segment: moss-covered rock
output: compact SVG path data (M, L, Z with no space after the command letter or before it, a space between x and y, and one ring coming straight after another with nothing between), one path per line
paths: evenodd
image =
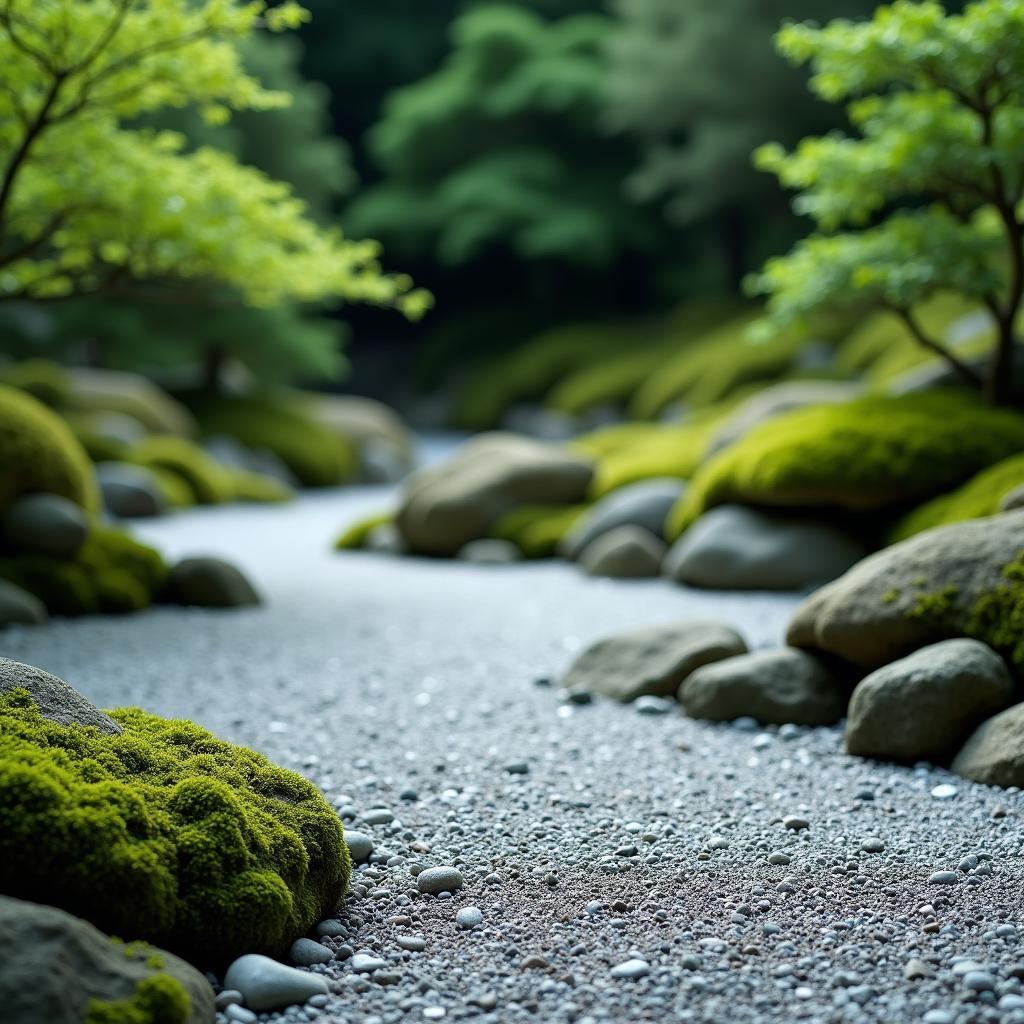
M590 505L533 504L514 507L503 514L492 524L487 534L489 538L508 541L515 545L525 558L532 559L552 557L562 541L580 521L589 509Z
M1024 675L1024 511L1014 511L982 520L971 520L929 530L867 557L838 579L812 594L795 612L788 629L787 642L795 646L823 650L869 670L882 667L927 645L955 637L969 637L982 641L1002 655L1019 676Z
M1024 483L1024 455L1015 455L983 470L954 491L938 496L913 510L900 520L892 532L890 540L896 542L934 527L997 514L1002 510L1003 499L1012 491Z
M248 749L232 746L191 722L166 720L134 708L110 713L124 727L120 735L104 735L90 728L60 726L43 718L25 690L0 695L0 801L6 826L0 833L0 892L33 901L48 900L116 935L153 942L202 965L217 965L253 949L280 956L293 940L335 909L349 880L350 862L339 818L312 784Z
M89 413L118 413L132 418L154 434L167 434L192 438L198 433L195 420L187 408L152 381L139 374L121 371L80 367L67 368L70 391L68 410Z
M195 443L185 438L167 435L148 437L132 448L127 456L127 460L146 467L174 475L186 483L196 504L216 504L228 501L233 497L231 481L224 468Z
M869 397L845 404L803 409L767 422L703 465L668 523L670 536L678 536L710 506L734 503L791 508L836 508L858 510L898 509L953 488L973 474L1024 448L1024 417L1013 412L988 408L972 396L957 392L937 392L900 397Z
M192 403L204 436L227 435L249 448L268 451L277 457L304 487L333 486L354 478L359 468L359 456L356 442L305 412L300 402L284 398L251 396L247 397L216 397L196 398Z
M267 504L278 504L288 502L294 498L294 492L289 485L280 480L265 474L249 470L223 466L223 471L232 501Z
M49 493L64 497L91 512L99 509L99 494L90 460L70 429L56 414L30 395L11 387L0 385L0 508L6 507L12 499L22 494Z
M214 993L207 979L195 968L174 955L141 942L126 943L106 935L87 922L57 908L0 896L0 1004L4 1009L4 1019L19 1024L209 1024L214 1018Z
M140 610L148 606L162 589L167 570L163 559L157 551L136 541L127 534L113 529L94 527L89 538L72 559L58 559L39 555L11 554L0 557L0 577L33 594L43 603L51 614L70 616L100 613L122 613Z

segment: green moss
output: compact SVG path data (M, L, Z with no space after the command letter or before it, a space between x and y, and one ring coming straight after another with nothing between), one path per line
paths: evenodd
M998 585L993 591L978 598L970 610L966 627L968 635L981 639L1005 656L1015 667L1019 675L1024 675L1024 550L1003 568L1002 573L1005 582Z
M703 465L668 521L670 537L679 535L709 507L729 502L788 508L832 507L863 510L897 509L948 490L982 469L1024 448L1024 417L1013 412L989 408L967 393L937 391L901 397L870 397L843 404L804 408L766 422Z
M276 478L260 473L242 469L223 467L222 469L230 495L230 499L234 501L256 503L283 503L292 500L294 493L291 487Z
M948 585L932 592L928 592L917 595L909 613L910 617L933 621L945 619L954 611L958 588L952 585Z
M57 905L111 933L150 942L204 966L217 966L246 951L280 955L294 939L337 908L351 870L340 819L312 784L250 750L228 744L191 722L166 720L134 708L111 712L125 731L111 736L92 728L60 726L43 718L24 690L0 696L0 803L5 827L0 831L0 891L19 898Z
M6 384L24 391L51 408L59 409L67 405L71 392L69 377L65 369L60 364L41 358L28 360L6 366L0 374L0 379Z
M897 525L892 532L890 540L896 542L931 528L997 514L1002 500L1009 492L1024 483L1024 455L1015 455L983 470L956 490L936 497L908 513Z
M303 412L299 403L274 398L254 397L196 399L194 406L204 436L226 435L253 449L269 451L284 463L302 485L309 487L333 486L353 478L359 469L359 455L356 443Z
M882 603L887 605L896 603L899 599L900 595L900 591L894 587L884 593L881 599Z
M590 489L590 497L595 500L621 487L641 480L659 477L675 477L686 479L692 477L705 458L708 447L720 420L716 418L705 418L693 423L680 425L652 426L644 433L639 434L633 442L605 455L599 459Z
M344 530L334 543L335 550L358 550L363 548L369 536L376 528L390 524L394 522L395 517L393 512L383 512L370 515L356 521Z
M176 475L189 486L195 504L216 504L228 501L232 498L231 482L224 468L195 443L185 438L168 435L147 437L132 448L127 456L127 460L151 469L157 469Z
M87 455L68 427L56 414L30 395L11 387L0 385L0 508L6 507L18 495L41 492L60 495L91 511L99 510L99 493L92 465Z
M490 362L466 382L457 398L453 415L456 425L471 430L489 429L498 425L506 411L516 403L541 400L560 380L596 359L631 350L650 337L650 329L612 324L592 323L557 327L533 338L503 357Z
M89 538L72 559L62 560L40 555L0 555L0 579L6 579L38 597L53 615L76 616L99 613L127 613L147 607L161 590L168 569L158 551L136 541L122 531L94 526Z
M532 504L515 507L504 514L488 530L488 537L510 541L518 547L526 559L546 558L554 554L560 541L566 536L589 509L590 505L558 505Z
M195 495L193 489L185 479L177 473L159 466L142 467L150 473L156 486L169 506L180 509L189 508L196 504Z
M83 1024L186 1024L190 1016L191 1000L183 985L168 974L155 974L140 981L131 997L123 1000L90 1000Z

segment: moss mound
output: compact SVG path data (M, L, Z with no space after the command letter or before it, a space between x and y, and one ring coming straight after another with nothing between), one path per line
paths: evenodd
M487 532L487 537L509 541L517 546L526 559L550 558L555 553L559 543L566 536L589 509L590 505L566 505L530 504L513 508L500 517Z
M69 428L56 414L30 395L11 387L0 385L0 509L21 494L42 492L60 495L93 512L99 509L99 494L92 465L86 453Z
M60 364L44 359L32 359L6 366L0 376L3 383L22 390L51 408L62 408L68 404L71 394L71 384L66 370Z
M176 475L189 487L195 504L217 504L232 500L232 488L230 478L222 466L213 459L200 447L187 439L175 436L166 435L145 438L130 450L127 460L149 468Z
M997 514L1002 500L1008 493L1024 483L1024 455L1015 455L980 472L965 484L951 493L941 495L911 511L897 525L892 532L890 541L894 543L934 527Z
M276 478L253 471L228 467L222 469L232 501L254 503L268 503L272 504L288 502L295 496L291 487Z
M1024 418L1016 413L988 408L966 393L939 391L902 397L869 397L844 404L809 407L768 421L706 463L693 479L688 492L669 518L669 536L676 537L709 507L730 502L777 507L828 507L861 510L895 509L953 488L975 473L1024 448Z
M197 399L193 407L205 436L226 435L251 448L269 451L284 463L302 485L308 487L333 486L351 479L358 473L359 455L356 443L306 414L296 405L275 398L240 397Z
M73 616L101 613L124 613L140 610L152 603L162 589L167 571L163 558L157 551L132 539L128 534L114 529L94 527L89 538L72 559L62 560L40 555L0 554L0 577L32 593L42 601L51 614Z
M382 512L367 516L354 522L342 532L334 544L335 550L358 550L363 548L370 534L378 527L390 524L396 520L393 512Z
M349 880L350 862L339 818L312 784L250 750L228 744L191 722L166 720L134 708L112 712L125 731L109 736L85 727L62 727L43 718L24 690L0 696L0 802L6 827L0 832L0 891L32 901L54 903L114 934L153 942L203 966L220 964L245 952L260 951L279 956L291 941L336 908Z

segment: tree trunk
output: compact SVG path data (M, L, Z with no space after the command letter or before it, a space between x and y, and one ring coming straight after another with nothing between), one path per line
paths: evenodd
M729 285L738 293L742 293L744 280L749 270L749 232L746 211L741 208L731 208L724 211L720 219L720 238Z
M1012 320L999 322L999 336L986 383L986 396L993 405L1014 405L1019 397L1014 381L1016 346L1015 326Z
M203 377L202 384L204 390L212 394L219 393L222 374L226 358L226 352L219 346L213 345L206 351L203 366Z

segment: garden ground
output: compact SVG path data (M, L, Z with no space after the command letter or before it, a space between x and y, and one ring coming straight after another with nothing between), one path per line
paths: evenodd
M564 562L490 566L330 551L338 526L388 505L386 488L354 488L302 497L290 507L214 507L156 521L138 532L172 556L216 552L242 567L266 597L265 607L227 612L160 608L132 617L53 621L47 629L8 631L3 654L58 674L101 707L137 704L157 714L186 717L306 775L323 789L353 829L371 835L376 853L339 916L338 959L319 969L335 981L326 1007L289 1011L289 1018L365 1024L476 1016L486 1020L905 1021L1024 1021L1024 907L1024 796L979 786L929 766L896 767L842 754L842 730L715 726L607 702L568 705L550 685L580 648L611 632L686 619L722 620L739 628L752 648L779 642L796 597L695 591L661 582L596 582ZM420 895L410 868L455 865L466 883L450 900ZM454 918L463 907L479 907L482 923L463 929Z

